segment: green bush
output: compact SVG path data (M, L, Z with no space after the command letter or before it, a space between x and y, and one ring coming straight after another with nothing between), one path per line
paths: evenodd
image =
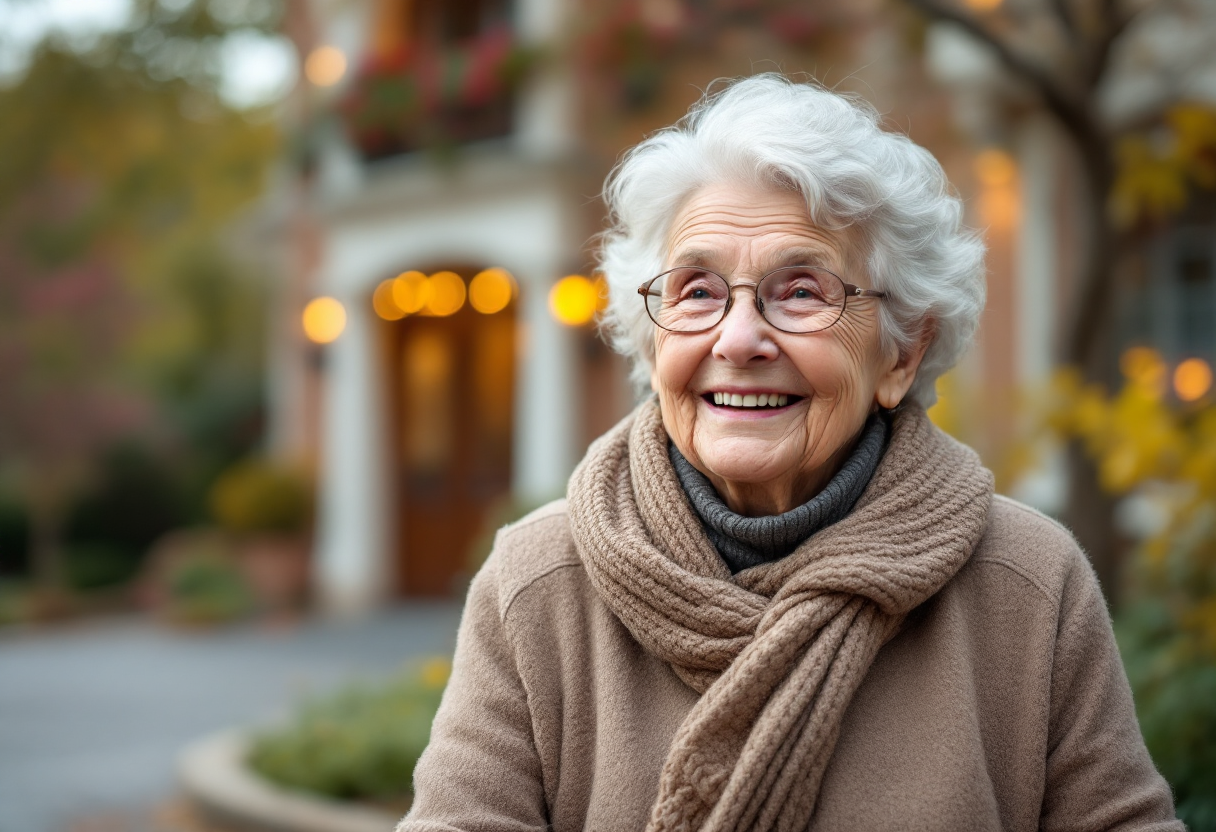
M353 687L332 696L305 704L287 727L256 736L248 760L252 768L270 781L287 788L335 798L389 801L409 799L414 767L429 738L431 725L447 678L449 663L437 658L412 669L379 688Z
M178 531L167 535L155 545L149 557L150 567L144 578L154 602L171 621L187 625L211 625L229 622L253 612L255 600L252 589L238 565L230 542L226 535L214 529L199 528Z
M24 506L0 490L0 577L25 576L29 574L30 568L28 560L29 538L29 518Z
M1216 832L1216 665L1197 654L1195 643L1179 630L1174 609L1159 599L1146 599L1127 606L1116 618L1116 629L1121 651L1135 695L1136 709L1145 740L1154 761L1173 788L1178 815L1192 832Z
M313 488L309 477L294 469L261 460L248 460L232 467L223 473L214 485L210 497L212 511L217 521L226 530L239 533L262 532L278 532L295 533L308 531L313 515Z
M74 543L67 546L64 553L68 582L73 589L83 591L119 586L134 578L140 566L141 552L122 545L103 542Z
M26 583L0 578L0 628L6 625L22 623L28 621L31 616L31 589Z
M1031 435L1016 456L1029 463L1046 435L1062 442L1079 442L1093 461L1101 487L1115 498L1134 493L1163 513L1164 522L1139 543L1126 564L1125 597L1116 614L1116 632L1135 697L1137 713L1148 749L1174 792L1178 813L1193 832L1216 832L1216 408L1208 400L1186 405L1165 397L1166 364L1160 355L1140 346L1125 353L1120 363L1128 382L1114 395L1097 385L1085 384L1077 369L1059 370L1039 402L1038 436Z

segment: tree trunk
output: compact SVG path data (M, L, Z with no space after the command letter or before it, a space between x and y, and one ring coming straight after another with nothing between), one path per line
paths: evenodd
M1060 292L1060 296L1072 295L1072 307L1067 311L1066 329L1059 353L1063 362L1078 367L1087 381L1104 381L1103 341L1110 341L1116 235L1106 216L1107 202L1115 181L1113 143L1101 120L1098 94L1111 52L1135 14L1121 14L1115 3L1104 3L1097 11L1097 27L1091 35L1079 31L1064 6L1058 15L1074 52L1090 56L1088 68L1078 77L1064 76L1018 50L1013 41L954 4L933 0L909 0L929 18L953 23L990 47L1009 73L1034 91L1068 137L1085 176L1085 206L1089 232L1082 269L1075 293ZM1069 501L1066 518L1102 580L1108 601L1114 599L1121 555L1114 523L1114 500L1102 492L1094 463L1075 439L1068 447Z
M1115 608L1120 600L1122 567L1126 550L1126 542L1117 530L1114 520L1116 499L1100 487L1097 468L1081 442L1073 439L1067 446L1067 469L1069 480L1069 494L1066 520L1095 570L1108 605Z
M1080 283L1073 297L1067 320L1069 324L1062 356L1065 362L1079 368L1086 382L1104 382L1106 373L1105 358L1115 346L1113 327L1114 296L1116 291L1117 238L1106 217L1106 207L1114 182L1114 167L1107 142L1094 132L1082 134L1070 131L1086 175L1085 209L1089 225ZM1073 438L1067 446L1068 504L1065 518L1096 571L1108 603L1113 606L1118 602L1119 578L1126 548L1115 526L1116 499L1102 490L1096 465L1080 440Z

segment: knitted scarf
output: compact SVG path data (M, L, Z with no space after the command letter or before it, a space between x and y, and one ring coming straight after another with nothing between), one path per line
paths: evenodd
M590 580L599 595L643 647L664 661L701 696L678 730L663 768L647 831L802 830L808 826L845 709L881 646L896 632L904 616L939 590L966 561L983 532L994 481L973 452L938 431L919 408L904 408L894 419L889 448L851 514L812 536L787 557L734 576L710 543L673 470L660 412L652 400L638 409L593 445L569 482L568 507L572 532Z

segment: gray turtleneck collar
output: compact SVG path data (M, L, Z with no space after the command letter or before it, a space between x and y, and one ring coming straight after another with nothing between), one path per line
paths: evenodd
M739 515L727 507L706 477L684 458L674 444L669 442L669 455L680 482L702 522L708 536L733 573L786 556L811 535L847 515L868 484L884 452L888 431L887 420L880 412L869 416L854 452L822 491L806 503L780 515L756 517Z

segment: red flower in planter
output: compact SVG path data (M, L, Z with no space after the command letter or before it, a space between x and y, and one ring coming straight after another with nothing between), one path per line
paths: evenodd
M354 80L337 108L354 143L368 156L382 156L396 151L413 150L428 142L473 139L502 134L508 122L501 112L504 96L510 93L530 54L516 47L511 30L503 26L459 45L442 50L419 44L363 60ZM498 115L477 116L477 112L495 110Z

